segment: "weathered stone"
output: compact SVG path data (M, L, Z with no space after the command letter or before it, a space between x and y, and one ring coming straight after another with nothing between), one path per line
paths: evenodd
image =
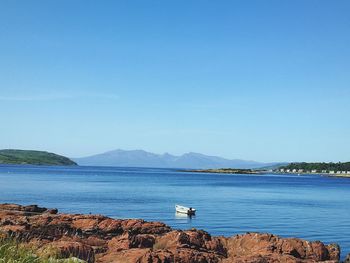
M204 231L194 229L185 231L173 230L168 226L159 222L148 222L138 219L123 220L119 219L114 219L99 215L60 214L55 210L50 210L33 205L29 206L23 206L12 204L0 205L0 237L10 236L20 241L43 248L50 246L58 250L61 255L67 257L73 256L88 262L111 263L116 262L129 263L195 263L199 262L206 263L238 263L242 262L249 263L286 262L296 263L319 262L338 262L340 253L339 246L335 244L325 245L320 241L311 242L295 238L282 238L271 234L261 233L249 233L228 238L222 237L213 237ZM350 262L350 256L346 259Z
M95 262L95 257L93 249L89 246L83 244L79 242L65 241L55 241L49 244L53 247L58 250L59 254L64 257L76 257L83 260L88 261L86 262L91 263Z

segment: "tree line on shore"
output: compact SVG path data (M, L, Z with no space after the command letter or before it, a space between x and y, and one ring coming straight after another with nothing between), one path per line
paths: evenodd
M345 162L331 163L333 162L327 163L324 162L320 163L311 163L302 162L298 163L291 163L288 165L279 168L282 169L288 169L292 170L294 169L299 170L310 171L314 170L321 171L327 170L325 171L350 171L350 162Z

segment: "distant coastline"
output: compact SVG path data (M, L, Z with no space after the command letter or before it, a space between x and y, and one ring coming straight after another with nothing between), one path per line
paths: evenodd
M317 175L317 174L330 177L337 177L350 178L350 162L326 163L311 163L302 162L298 163L291 163L285 166L282 166L274 170L274 172L285 174L313 174Z
M217 169L194 169L178 170L181 172L203 173L207 173L228 174L254 174L259 175L271 173L272 174L279 174L286 175L291 174L303 176L304 175L315 175L331 177L336 178L350 178L350 174L346 173L335 173L329 174L331 173L314 172L308 171L304 172L292 171L289 172L277 170L262 170L244 169L224 168L221 168Z
M323 172L319 173L305 172L300 173L286 172L280 172L276 171L272 173L287 175L291 174L303 176L306 175L310 175L323 176L337 178L350 178L350 174L337 174L321 173Z
M250 169L241 169L225 168L221 168L219 169L197 169L181 170L179 171L186 172L205 173L217 173L234 174L262 174L262 172L261 171L257 171Z

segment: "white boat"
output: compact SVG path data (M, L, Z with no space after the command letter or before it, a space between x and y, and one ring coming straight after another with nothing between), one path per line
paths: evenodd
M194 215L196 211L197 210L191 207L187 207L179 205L175 205L176 212L185 214L190 215Z

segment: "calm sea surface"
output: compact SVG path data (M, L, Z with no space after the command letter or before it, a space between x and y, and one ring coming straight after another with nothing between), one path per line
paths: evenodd
M273 175L240 175L185 173L170 169L130 168L86 167L46 167L0 166L0 203L8 202L22 204L37 204L44 207L57 208L62 212L85 213L97 213L117 218L142 218L146 220L161 221L175 228L186 229L194 227L205 230L212 234L230 236L238 233L251 232L269 232L288 237L293 236L310 240L320 240L327 243L335 242L341 245L343 258L350 250L350 179L315 176ZM198 210L196 216L191 219L176 215L174 208L175 203L194 207Z

